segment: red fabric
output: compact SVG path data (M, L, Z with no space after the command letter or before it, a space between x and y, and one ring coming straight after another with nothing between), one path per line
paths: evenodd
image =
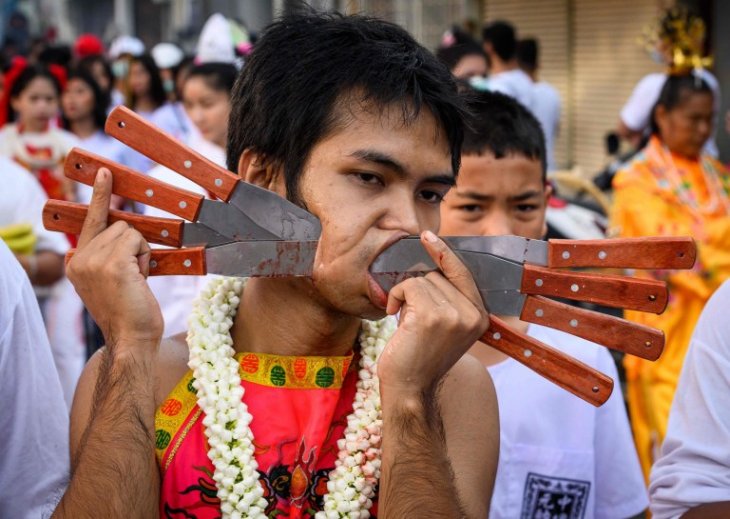
M93 34L85 33L78 37L74 45L74 53L77 57L82 58L89 56L93 56L102 55L104 52L104 48L103 44L99 38Z

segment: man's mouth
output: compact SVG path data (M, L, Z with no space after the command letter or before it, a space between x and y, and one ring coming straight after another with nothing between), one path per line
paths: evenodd
M386 309L388 297L384 289L378 284L372 275L369 268L367 273L368 291L369 298L377 308ZM372 264L381 253L400 240L409 236L409 233L395 233L377 249L377 253L373 258L370 265L372 266Z

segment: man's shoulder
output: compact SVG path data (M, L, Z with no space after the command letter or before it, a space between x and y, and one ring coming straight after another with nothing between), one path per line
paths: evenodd
M156 367L157 388L156 393L156 403L162 402L189 370L188 364L189 356L189 350L185 338L185 334L181 333L164 339L161 343L158 351Z
M471 403L478 406L480 402L487 402L494 397L494 386L490 375L480 362L472 356L467 354L462 357L449 371L443 381L440 397L440 404L445 405L452 403L462 405Z

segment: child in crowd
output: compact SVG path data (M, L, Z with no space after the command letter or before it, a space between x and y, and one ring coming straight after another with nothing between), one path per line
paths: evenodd
M591 517L620 518L631 517L646 509L648 501L620 390L616 390L602 407L594 408L485 344L477 342L469 352L486 366L494 381L500 410L500 456L489 518L536 517ZM552 190L546 179L546 159L544 139L539 123L532 114L514 99L498 93L468 91L465 95L473 118L466 126L461 169L456 185L447 195L441 209L441 235L514 235L541 240L546 234L546 206ZM548 344L617 379L616 366L607 350L587 341L553 329L522 322L516 317L503 317L512 327Z

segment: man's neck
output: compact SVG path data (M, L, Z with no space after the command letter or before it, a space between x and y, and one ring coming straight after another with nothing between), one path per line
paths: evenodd
M79 119L70 122L70 128L71 132L81 138L87 138L94 134L97 129L95 125L92 117L87 117L85 118Z
M495 55L491 57L490 70L490 74L497 74L517 69L518 68L516 60L504 61Z
M360 330L361 319L329 309L315 300L315 290L307 280L290 279L251 279L243 292L241 303L231 332L235 351L241 351L292 356L341 356L349 354L352 350Z

